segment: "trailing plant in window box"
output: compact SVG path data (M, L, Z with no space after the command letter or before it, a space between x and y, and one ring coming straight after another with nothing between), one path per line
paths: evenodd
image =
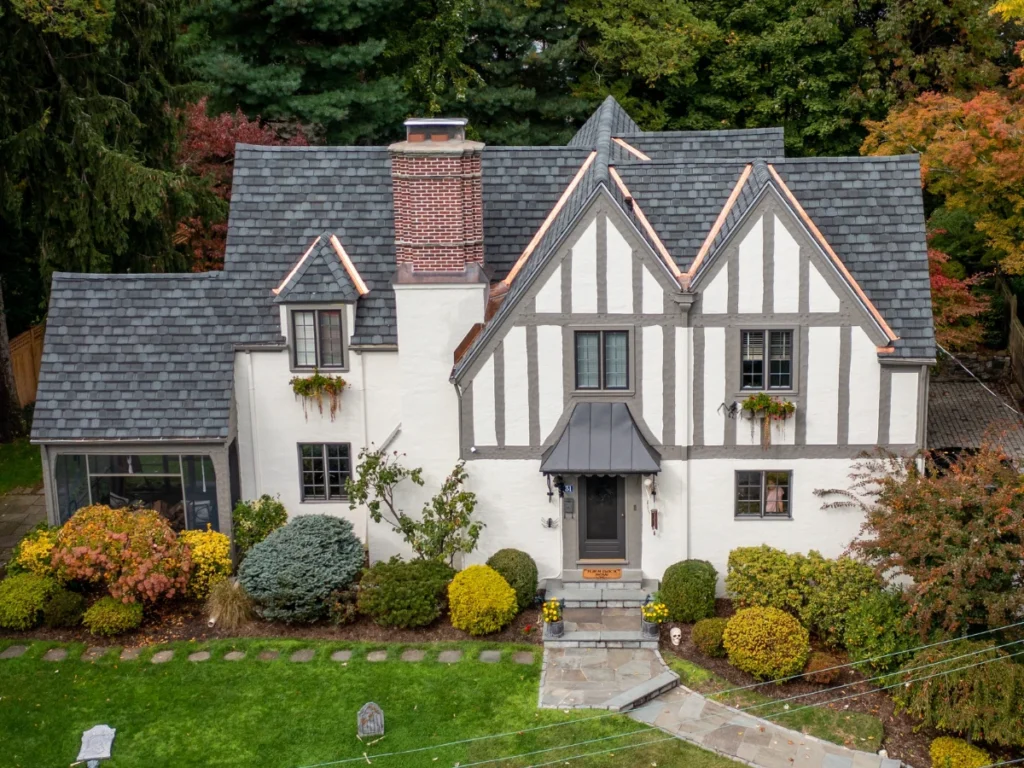
M328 399L330 417L333 422L340 405L340 395L348 383L340 376L331 376L322 374L315 368L313 374L305 377L293 377L290 381L294 394L303 400L304 416L308 419L307 405L315 401L321 416L324 408L324 398Z
M783 424L795 411L796 407L794 403L788 400L773 397L763 392L749 395L741 404L742 409L753 419L760 419L763 425L762 434L762 448L767 449L771 444L771 421L778 421Z

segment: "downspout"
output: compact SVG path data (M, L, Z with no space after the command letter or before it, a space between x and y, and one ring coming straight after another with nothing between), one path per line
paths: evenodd
M364 450L369 450L368 409L368 395L366 369L366 359L359 352L360 362L360 376L363 395L363 420L364 438L363 442ZM370 518L367 510L364 509L364 542L369 553L369 522Z
M255 384L254 371L251 351L246 351L248 366L249 388L249 405L250 424L252 435L254 480L256 486L254 495L258 499L262 493L262 487L258 432L258 425L255 404Z

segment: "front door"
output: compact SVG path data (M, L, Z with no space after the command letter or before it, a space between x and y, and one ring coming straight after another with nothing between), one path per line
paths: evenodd
M582 518L580 528L580 559L625 559L625 481L623 477L594 475L581 477L583 494Z

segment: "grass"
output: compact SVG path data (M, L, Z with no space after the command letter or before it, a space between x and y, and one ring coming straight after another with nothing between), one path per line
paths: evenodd
M748 714L769 719L778 724L844 746L870 752L880 750L885 731L880 720L868 714L818 707L807 709L788 715L775 716L782 710L781 706L767 706L752 710ZM669 654L665 654L666 662L672 670L679 674L682 684L694 690L708 694L737 687L727 680L694 663ZM736 692L722 697L711 697L716 701L738 708L771 702L772 698L759 693L756 689ZM793 710L814 700L809 698L796 700L790 704Z
M30 445L27 438L20 438L11 443L0 444L0 495L5 494L16 488L34 488L42 484L42 472L40 451L38 446Z
M0 732L3 736L3 766L67 766L77 754L82 731L102 722L118 729L111 758L103 767L254 766L296 768L349 759L348 766L366 765L364 751L378 768L447 768L487 761L492 768L521 768L608 749L614 751L570 762L586 768L657 764L663 768L734 768L737 764L676 739L624 751L622 747L666 738L665 734L619 715L578 722L607 712L537 710L540 649L472 643L423 645L427 659L416 663L398 661L402 649L413 646L256 640L170 644L176 651L173 661L158 666L147 662L155 647L133 662L121 662L114 651L92 664L77 659L84 646L70 646L69 659L55 664L39 659L52 643L34 643L21 658L0 661ZM385 713L386 736L377 743L361 743L356 737L356 712L366 701L376 701ZM375 755L558 723L567 725L387 758ZM316 659L304 665L287 661L290 650L316 647ZM435 661L439 650L462 648L464 660L449 666ZM480 649L501 648L502 662L488 665L475 659ZM533 650L536 660L532 667L512 663L510 656L517 650ZM365 651L387 647L390 659L376 663L365 662ZM331 651L352 648L354 658L345 665L329 660ZM186 654L200 649L212 651L211 661L190 663ZM248 658L235 663L219 660L228 650L245 650ZM283 652L276 662L259 661L256 654L268 648ZM518 759L495 759L553 748L558 748ZM579 742L623 736L589 744ZM0 639L0 649L12 643Z

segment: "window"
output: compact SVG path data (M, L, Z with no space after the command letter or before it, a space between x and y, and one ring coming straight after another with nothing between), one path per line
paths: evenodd
M341 501L347 499L345 480L351 477L350 444L299 444L301 493L302 501Z
M624 390L628 388L629 374L628 354L629 340L627 331L576 331L575 336L576 388L583 390Z
M344 366L344 356L341 314L341 310L304 310L292 312L294 363L295 368L339 368Z
M737 471L736 476L736 497L735 518L791 518L790 500L791 471Z
M792 372L793 368L793 330L747 330L741 332L741 388L745 390L757 390L770 389L788 390L793 388Z

